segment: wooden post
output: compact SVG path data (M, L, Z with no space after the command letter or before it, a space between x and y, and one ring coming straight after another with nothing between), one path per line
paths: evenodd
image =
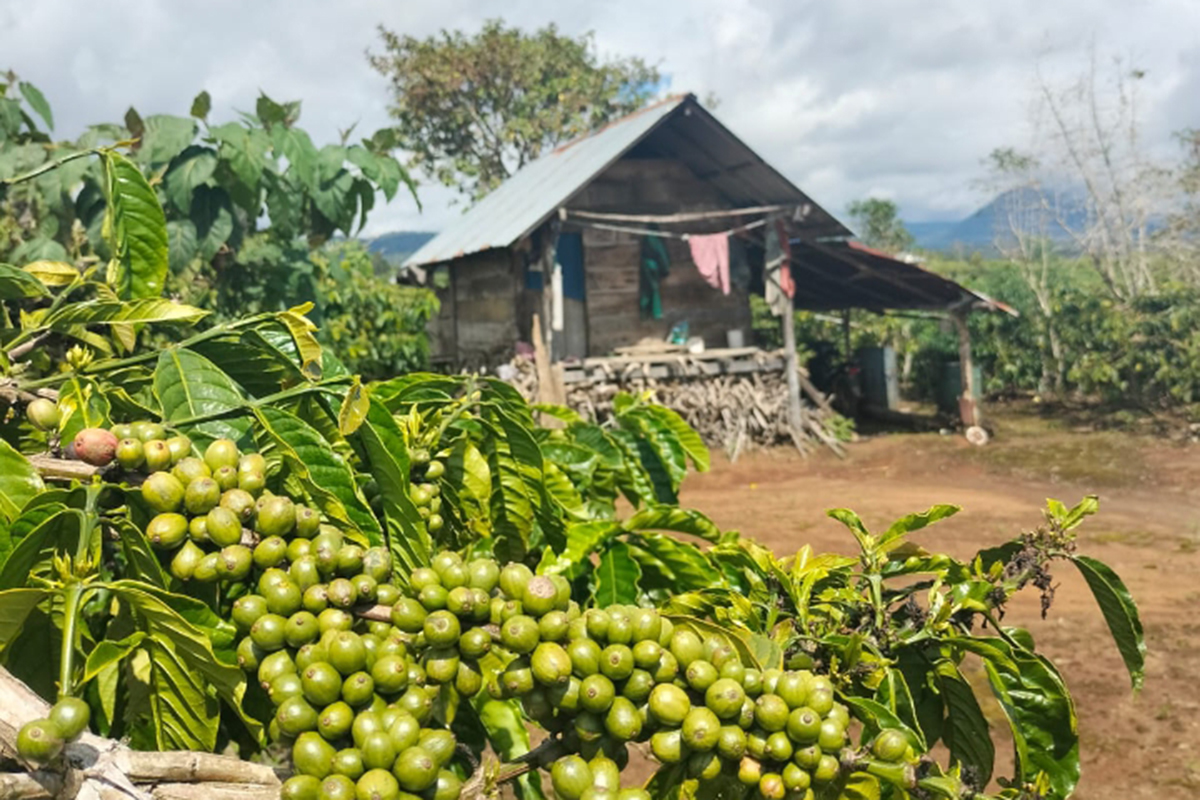
M788 421L791 428L798 434L803 430L803 424L800 394L799 371L796 351L794 311L789 304L787 312L782 315L783 335L785 354L785 363L788 397Z
M970 336L967 321L968 310L954 310L950 315L958 334L959 344L960 383L962 388L962 393L959 400L960 418L965 427L978 426L980 422L980 415L976 399L976 390Z
M844 349L843 357L846 362L850 362L852 358L851 316L850 309L845 309L842 313L843 343Z

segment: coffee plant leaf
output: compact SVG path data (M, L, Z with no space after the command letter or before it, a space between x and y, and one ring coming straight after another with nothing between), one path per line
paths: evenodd
M1061 675L1043 656L1030 653L1001 640L992 640L996 650L1006 651L1009 658L1004 661L984 659L984 665L993 693L1004 711L1013 737L1017 779L1026 782L1047 781L1057 797L1069 797L1080 779L1079 737L1075 709Z
M1099 606L1128 671L1134 689L1138 690L1143 687L1146 647L1143 628L1136 606L1126 586L1112 569L1098 560L1082 555L1076 555L1071 560L1083 575Z
M5 522L10 522L17 518L26 504L45 490L45 485L39 473L25 457L5 441L0 440L0 517Z
M343 456L332 449L327 441L311 426L293 414L278 408L265 406L256 409L256 415L265 432L278 447L291 472L298 477L308 491L316 500L322 511L334 521L356 529L366 536L372 546L382 544L382 529L359 492L351 471Z
M106 150L102 156L107 202L106 235L113 257L109 264L107 280L121 299L156 298L162 294L168 270L168 242L165 217L156 193L135 164L116 152Z
M49 591L36 588L14 588L0 592L0 657L3 657L6 648L22 630L28 616L38 605L51 596Z

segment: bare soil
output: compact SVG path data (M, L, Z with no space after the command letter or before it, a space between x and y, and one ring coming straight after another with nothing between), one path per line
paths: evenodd
M708 513L722 529L737 529L784 554L808 542L819 551L853 552L853 539L824 510L842 506L855 509L870 527L884 527L899 516L947 501L964 507L958 515L914 535L919 544L963 558L1038 525L1047 496L1072 504L1086 494L1100 495L1100 512L1080 528L1080 551L1109 563L1128 585L1140 607L1148 648L1145 689L1134 696L1121 660L1083 579L1068 565L1058 567L1056 601L1043 621L1036 592L1018 598L1009 608L1007 620L1031 629L1041 650L1059 664L1075 697L1080 721L1083 774L1076 796L1082 800L1112 800L1193 798L1200 787L1200 447L1126 433L1085 429L1046 419L1030 407L995 411L995 439L984 448L975 448L959 437L932 433L883 435L852 445L845 461L826 453L805 459L793 451L775 450L744 455L734 464L717 456L711 472L688 478L680 502ZM1008 749L999 746L997 772L1009 767Z

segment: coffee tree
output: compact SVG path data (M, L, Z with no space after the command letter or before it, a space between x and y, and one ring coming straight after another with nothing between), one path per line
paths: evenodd
M525 798L737 798L1068 797L1079 778L1079 737L1068 687L1026 630L1003 625L1004 603L1027 585L1048 593L1052 564L1073 564L1093 591L1136 686L1141 683L1144 643L1135 605L1117 575L1077 552L1073 531L1096 506L1090 497L1072 509L1051 501L1043 527L962 562L923 550L910 535L958 510L940 505L872 534L849 510L834 510L859 547L857 555L814 554L808 546L782 558L677 502L687 471L708 469L708 451L678 415L641 397L619 396L610 422L600 426L562 407L532 406L503 381L414 373L365 384L319 344L304 306L192 328L203 311L159 296L170 257L165 215L148 180L117 148L98 148L68 158L93 161L105 190L106 265L48 260L0 268L3 421L0 478L0 664L55 705L5 741L23 767L47 774L81 771L83 739L95 732L141 750L236 751L241 757L282 756L293 772L279 790L290 799L494 797L504 783ZM967 656L980 658L1015 743L1011 772L998 780L992 733L961 667ZM662 765L643 787L625 777L632 748ZM36 363L43 348L67 353L58 370ZM145 348L140 331L152 326L160 346Z

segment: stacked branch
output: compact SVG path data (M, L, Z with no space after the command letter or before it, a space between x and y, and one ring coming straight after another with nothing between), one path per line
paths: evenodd
M678 412L702 437L710 447L722 448L732 460L749 448L794 445L805 454L825 445L841 455L843 449L835 431L838 417L826 398L801 374L802 400L801 430L794 430L788 420L788 391L785 373L778 369L718 375L691 374L660 378L645 377L642 370L629 368L612 372L607 379L567 384L566 404L587 418L602 423L611 418L614 397L620 392L650 391L655 401ZM518 358L498 370L500 376L510 382L529 400L537 401L539 394L538 376L531 360Z
M0 667L0 744L0 800L33 800L56 797L77 797L86 800L276 800L282 782L273 768L227 756L195 752L141 752L132 750L120 742L85 733L67 744L60 762L53 768L39 769L20 760L16 745L18 732L25 721L47 717L50 705L6 670Z

